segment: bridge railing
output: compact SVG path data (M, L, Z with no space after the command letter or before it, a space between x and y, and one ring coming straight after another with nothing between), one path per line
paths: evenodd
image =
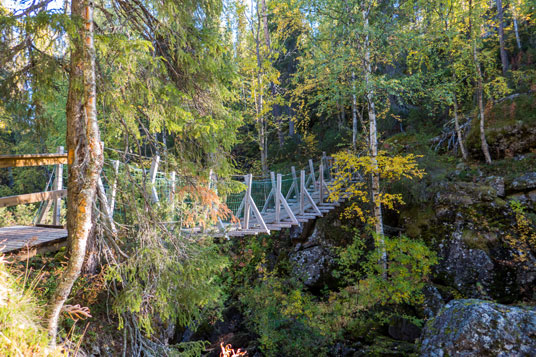
M41 154L9 155L0 155L0 168L56 165L53 173L55 178L53 183L49 182L44 192L38 192L2 197L0 197L0 207L6 207L41 202L46 202L40 207L38 215L34 221L35 225L42 223L51 207L52 207L52 224L58 227L61 223L61 199L67 196L67 190L63 188L63 165L68 164L68 156L64 152L64 148L60 146L57 153ZM52 183L52 190L47 190L51 183Z

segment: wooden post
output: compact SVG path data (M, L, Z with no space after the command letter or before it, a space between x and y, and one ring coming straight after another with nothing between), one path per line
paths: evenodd
M322 159L322 163L324 164L324 168L328 171L328 181L331 181L331 172L330 157L327 157L326 152L323 152ZM325 182L325 179L324 180Z
M292 197L292 193L294 192L296 196L296 200L299 200L299 185L298 183L296 171L294 166L291 166L291 169L293 181L291 186L285 198L287 201Z
M245 201L244 208L244 228L245 230L249 229L250 211L250 200L251 196L252 180L252 174L246 174L245 177L246 184L247 186L245 198L244 203Z
M109 207L112 214L113 216L115 206L115 202L117 189L117 185L119 168L119 164L120 164L118 160L113 160L112 162L114 173L113 181L111 186L110 188L110 192Z
M54 201L53 216L53 225L60 225L61 221L61 199L57 197ZM58 164L56 167L56 175L54 185L54 190L63 190L63 164ZM64 147L59 145L58 150L58 154L64 154Z
M213 190L218 196L217 183L217 175L212 171L214 170L210 169L209 178L209 188ZM223 232L225 231L225 227L221 219L218 216L216 224L220 231ZM215 208L213 202L212 207L213 210L217 210L219 208ZM227 239L229 239L227 235Z
M282 174L277 174L277 184L276 197L278 198L276 208L276 224L279 224L281 220L281 211L280 209L281 203L290 220L292 224L298 225L299 223L294 214L290 206L283 195L281 191L282 181Z
M301 170L300 175L300 195L299 199L300 205L300 215L303 215L304 213L305 193L306 188L305 185L305 170Z
M319 203L323 203L324 197L324 165L322 162L319 167Z
M152 161L150 172L149 177L150 175L151 191L151 197L153 201L153 203L157 203L159 200L157 191L155 185L156 181L156 177L158 170L158 168L160 157L159 155L155 155Z
M280 223L280 218L281 209L280 211L281 202L280 197L282 194L281 195L282 180L282 176L281 174L277 174L277 182L275 198L275 212L276 224Z
M36 220L34 224L43 224L45 218L52 204L52 200L46 200L42 206L39 215ZM52 176L47 183L47 184L44 191L53 190L53 187L54 183L52 183L52 188L51 186ZM51 176L54 175L54 174L55 168L51 174Z
M171 185L168 199L171 204L171 211L173 212L175 208L175 203L174 201L176 189L176 172L174 171L173 170L170 174L170 183Z
M313 187L315 191L316 189L316 179L315 175L314 168L313 160L311 158L309 161L309 166L311 174L312 181L313 183Z
M305 200L309 201L309 205L308 208L312 208L315 214L319 216L323 215L322 214L314 201L312 197L306 189L305 170L301 170L300 183L300 215L304 215L305 213Z

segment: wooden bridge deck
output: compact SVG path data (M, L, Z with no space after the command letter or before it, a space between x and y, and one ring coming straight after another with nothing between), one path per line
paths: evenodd
M24 256L25 259L28 255L33 256L38 253L42 253L57 250L66 244L67 230L61 228L38 226L13 226L9 227L0 228L0 253Z

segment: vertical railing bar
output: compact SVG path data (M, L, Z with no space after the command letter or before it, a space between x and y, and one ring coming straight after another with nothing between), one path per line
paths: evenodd
M53 217L53 225L60 225L61 221L61 198L57 198L54 200ZM54 190L61 190L63 187L63 164L58 164L56 168L56 174L54 186ZM59 145L58 150L58 154L64 154L64 147Z

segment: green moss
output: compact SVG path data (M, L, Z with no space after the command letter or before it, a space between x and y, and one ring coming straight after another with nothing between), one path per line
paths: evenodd
M467 246L471 249L479 249L484 251L488 253L489 251L488 244L490 241L490 236L492 239L494 235L496 240L496 236L494 233L490 233L487 235L467 229L462 232L462 239ZM491 241L495 241L493 239Z

